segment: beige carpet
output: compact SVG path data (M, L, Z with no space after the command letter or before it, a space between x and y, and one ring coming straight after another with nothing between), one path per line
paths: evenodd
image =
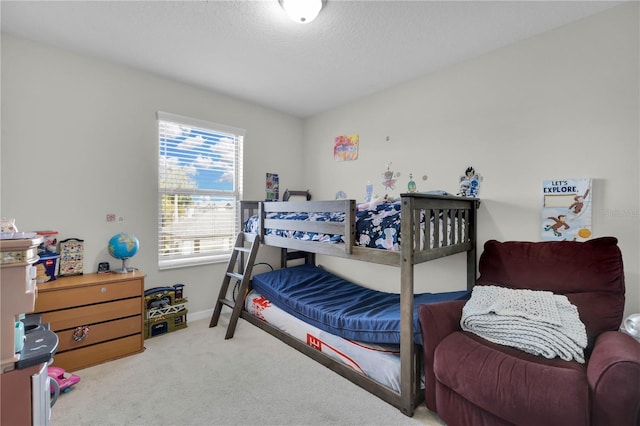
M403 415L400 411L245 321L240 320L233 339L225 341L224 336L228 315L223 314L218 327L208 329L208 319L190 322L188 328L145 340L145 353L124 358L76 372L82 380L71 392L62 394L53 409L52 422L53 426L92 425L443 425L441 421L422 405L412 418Z

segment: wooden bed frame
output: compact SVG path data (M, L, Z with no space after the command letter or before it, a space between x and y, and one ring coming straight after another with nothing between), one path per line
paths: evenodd
M400 267L401 336L400 341L401 376L399 393L361 374L261 320L243 309L241 317L269 333L401 410L406 416L413 416L414 408L424 400L424 393L420 391L420 354L413 343L414 281L414 265L458 253L466 252L467 278L467 288L472 289L476 279L476 232L478 199L453 196L416 193L401 194L401 252L355 246L356 204L354 200L271 202L241 201L241 225L252 215L259 214L259 234L244 233L245 241L251 242L258 237L263 244L282 248L282 266L286 266L288 259L304 257L308 263L315 263L315 254L335 256ZM273 212L345 212L345 222L319 222L267 219L267 214ZM266 234L266 229L279 229L321 233L342 236L344 243L329 243L291 239ZM433 221L427 220L423 230L420 225L421 214L433 217ZM433 247L429 243L433 234ZM440 235L441 228L446 235Z

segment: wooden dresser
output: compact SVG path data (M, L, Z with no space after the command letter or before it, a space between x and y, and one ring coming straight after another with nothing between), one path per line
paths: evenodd
M53 364L68 371L73 371L144 351L143 327L144 323L144 274L138 271L125 274L110 273L104 274L90 274L62 277L46 283L38 284L38 295L35 305L35 312L41 314L43 323L49 323L52 330L58 335L59 343Z

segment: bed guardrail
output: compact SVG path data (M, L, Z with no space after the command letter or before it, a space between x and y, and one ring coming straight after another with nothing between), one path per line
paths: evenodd
M264 244L289 249L350 258L400 267L400 252L366 247L356 246L356 200L332 200L326 201L262 202L241 201L241 215L242 225L250 216L259 215L259 233ZM477 199L421 194L402 194L402 213L403 221L401 239L410 238L413 242L411 255L412 263L420 263L462 252L472 250L475 240L474 225ZM344 222L314 221L302 221L291 218L270 219L268 214L275 213L344 213ZM340 236L343 241L331 243L290 238L266 233L272 229L304 233L313 233ZM252 241L253 235L247 232L246 238Z

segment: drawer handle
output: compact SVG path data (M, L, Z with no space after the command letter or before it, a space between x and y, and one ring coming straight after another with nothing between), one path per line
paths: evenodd
M79 342L83 340L88 336L89 332L89 326L77 326L75 330L72 335L74 341Z

